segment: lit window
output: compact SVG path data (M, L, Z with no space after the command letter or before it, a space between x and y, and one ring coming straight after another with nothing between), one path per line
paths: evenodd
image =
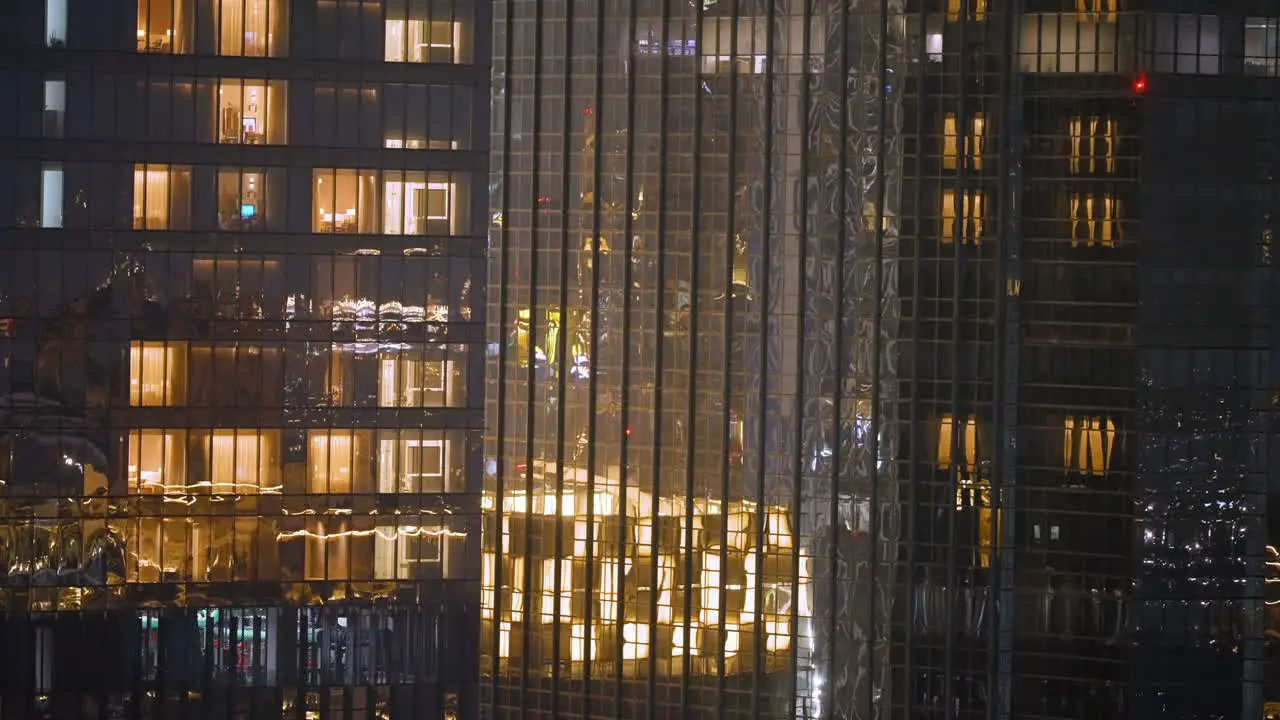
M1119 0L1076 0L1076 6L1077 16L1083 18L1103 18L1114 23L1119 3Z
M217 54L227 56L280 56L284 30L287 26L285 14L285 0L213 0L213 22L218 31Z
M213 526L208 518L170 518L142 517L124 523L126 554L126 580L132 583L146 583L196 581L209 581Z
M177 53L182 54L192 52L192 30L195 20L195 4L193 0L137 0L137 51L152 53Z
M1215 15L1153 13L1147 16L1149 41L1151 56L1148 67L1153 72L1165 73L1218 75L1220 71L1220 41L1219 18Z
M285 144L287 82L283 81L251 80L237 80L220 80L217 94L218 116L218 142L226 144Z
M453 230L451 224L454 195L452 183L444 182L428 182L424 173L389 171L384 173L383 190L385 200L383 226L383 233L390 235L422 235L434 231L439 234L452 234Z
M588 629L584 623L573 623L571 629L571 661L580 662L597 657L596 627L594 623L590 628L590 644L588 649L587 642Z
M678 657L687 654L695 657L699 655L699 627L696 621L690 621L688 629L683 625L678 625L673 628L672 657Z
M541 619L544 624L550 624L557 612L556 594L557 580L556 576L557 560L545 558L542 562L542 582ZM572 617L573 573L573 560L561 558L559 562L559 616L562 622L569 622Z
M375 172L350 169L315 169L313 173L313 231L323 233L356 233L369 234L377 232L378 214L378 191L377 176Z
M41 179L41 227L48 228L61 228L63 224L64 192L64 172L60 163L45 163L42 168Z
M130 406L170 406L182 404L186 398L187 364L186 344L181 342L148 342L134 341L130 348Z
M962 6L967 12L969 18L980 23L986 19L987 5L987 0L947 0L947 18L948 22L958 22L962 11Z
M148 165L138 164L134 168L133 229L160 230L189 228L190 211L189 204L191 189L189 168L185 167L152 164Z
M173 430L136 430L130 432L128 438L128 465L129 487L131 493L164 493L169 488L186 488L186 476L187 439L185 431Z
M345 580L351 577L351 532L346 519L336 518L316 518L308 520L305 532L301 534L305 539L304 571L306 580Z
M956 191L946 190L942 194L942 226L941 243L952 244L959 238L961 243L979 245L983 242L984 209L984 194L979 191L963 191L961 207L957 208Z
M615 558L601 558L600 563L598 596L599 608L599 619L604 622L613 623L618 622L619 598L617 591L620 579L630 572L632 565L631 557L621 561Z
M308 492L314 494L342 494L369 491L371 478L370 433L365 431L347 430L315 430L309 432L308 456L309 466Z
M972 472L977 466L977 426L974 417L964 418L958 423L949 415L942 415L939 425L937 448L937 467L942 470L949 470L954 462Z
M964 139L964 153L969 169L982 169L982 155L984 150L985 120L982 113L975 113L971 120L969 129ZM946 113L944 117L944 142L943 165L944 169L953 170L957 169L959 164L959 145L957 117L955 113Z
M46 80L44 84L44 137L59 138L63 137L64 130L66 95L66 82L62 80Z
M262 229L265 221L266 201L266 188L265 173L257 170L227 169L218 169L217 199L218 225L221 230L245 231Z
M1128 22L1116 22L1123 19L1108 15L1065 13L1032 13L1022 15L1018 49L1020 69L1024 72L1037 73L1113 73L1134 69L1137 55L1130 45L1117 42L1120 36L1136 33L1135 20L1129 17Z
M447 407L460 405L457 383L457 364L450 360L426 357L424 353L406 353L381 357L378 389L379 407Z
M793 537L789 515L785 510L777 509L769 509L766 516L766 545L775 549L793 547Z
M703 561L700 576L701 593L699 618L701 623L707 626L716 626L719 621L721 593L720 588L722 559L719 548L710 548L702 554Z
M496 553L490 552L483 552L482 556L481 601L481 619L492 620L496 601L496 572L497 560Z
M276 494L282 491L278 476L279 459L278 454L279 438L276 432L249 429L245 430L214 430L209 435L207 474L209 491L216 494Z
M394 521L379 521L374 532L374 578L382 580L406 580L422 578L423 565L443 565L446 555L443 547L449 540L449 532L444 528L398 524Z
M635 660L647 658L649 654L649 628L648 624L627 623L623 624L623 660Z
M402 431L384 431L379 434L378 457L378 493L437 493L452 489L452 483L447 483L449 472L448 443L436 433L406 430Z
M57 48L65 45L67 33L67 0L45 0L45 40L49 47Z
M389 20L385 23L385 60L389 62L438 63L457 63L462 62L460 48L461 23L445 21L411 20Z
M1064 427L1064 467L1068 470L1090 475L1100 475L1106 473L1109 469L1115 441L1115 426L1112 420L1099 417L1066 417Z
M925 46L928 62L933 63L942 63L944 55L944 16L932 13L925 16L924 20Z
M1110 174L1114 173L1116 168L1116 150L1118 142L1116 123L1113 119L1097 116L1071 117L1069 124L1069 131L1071 143L1070 158L1070 173L1075 174L1103 172Z
M1086 193L1070 195L1072 230L1071 243L1073 248L1082 244L1089 248L1098 245L1105 247L1113 247L1122 237L1120 219L1120 201L1110 195Z
M511 646L510 648L512 623L507 621L503 621L499 623L499 647L498 652L499 658L509 658L511 654Z
M1244 70L1245 74L1273 77L1280 75L1280 20L1273 18L1250 17L1245 19L1244 50Z

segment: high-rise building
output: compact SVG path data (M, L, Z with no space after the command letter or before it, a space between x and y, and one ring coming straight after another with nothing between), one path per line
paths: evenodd
M486 262L489 7L464 0L21 0L7 5L0 35L0 432L0 718L459 718L477 713L483 327Z
M1114 0L807 0L504 0L495 4L495 102L482 579L482 695L492 717L1101 718L1280 718L1280 598L1267 590L1280 564L1280 493L1271 482L1277 375L1273 240L1280 200L1274 188L1280 127L1280 13L1271 3Z

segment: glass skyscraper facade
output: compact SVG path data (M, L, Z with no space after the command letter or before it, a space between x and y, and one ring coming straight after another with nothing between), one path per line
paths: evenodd
M0 35L0 439L0 718L460 718L477 714L484 287L486 271L489 7L465 0L21 0L7 5Z
M1280 511L1272 485L1277 328L1273 319L1280 13L1267 3L1143 2L1136 0L804 0L501 0L495 4L492 202L481 601L481 691L490 717L1157 718L1280 717L1275 582Z

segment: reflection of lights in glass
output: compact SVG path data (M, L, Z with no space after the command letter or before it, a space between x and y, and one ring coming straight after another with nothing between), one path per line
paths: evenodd
M788 509L741 500L727 501L699 498L688 504L683 497L656 497L630 486L625 491L598 477L588 493L588 475L580 469L535 462L530 469L535 482L556 480L566 490L481 496L483 510L498 513L497 537L486 536L481 568L482 616L497 635L498 659L513 661L527 651L511 643L511 631L537 634L559 623L569 634L568 660L638 660L655 656L703 658L752 652L744 644L757 638L763 653L788 654L798 642L804 652L812 649L812 560L804 549L795 564L793 518ZM559 524L565 534L564 557L531 557L524 553L526 533L545 534ZM535 574L536 615L523 614L524 568L532 561ZM626 533L622 548L613 547L619 519ZM693 667L695 673L716 672L700 658ZM797 640L793 613L808 633ZM588 550L593 550L593 572L585 564ZM520 622L537 623L520 631Z
M276 537L277 541L286 541L299 538L305 538L325 542L354 537L359 538L376 536L388 541L401 537L444 537L459 538L466 537L467 533L446 528L432 528L412 526L403 526L398 528L393 532L385 528L362 530L343 530L334 532L302 530L283 532L278 533Z

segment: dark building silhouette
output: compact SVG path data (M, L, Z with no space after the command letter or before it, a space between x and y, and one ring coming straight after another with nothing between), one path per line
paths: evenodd
M0 718L463 718L478 713L479 556L488 98L489 8L466 0L22 0L9 4L0 34L0 414Z
M482 687L491 717L1099 718L1280 718L1276 665L1277 522L1271 486L1276 327L1272 319L1280 12L1269 3L1117 0L889 0L822 2L611 0L599 3L506 0L495 4L494 180L482 579Z

